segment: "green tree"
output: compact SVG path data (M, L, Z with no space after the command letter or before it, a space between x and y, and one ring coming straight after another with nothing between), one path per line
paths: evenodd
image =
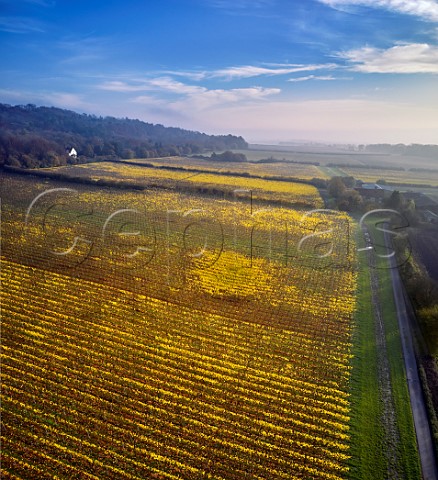
M387 201L386 204L387 207L398 211L402 209L403 204L403 200L399 190L394 190L391 195Z
M135 152L133 150L129 149L124 149L122 153L122 158L125 159L131 159L135 158Z
M342 177L341 179L344 184L347 188L354 188L356 184L355 178L353 176L349 176L347 177Z
M88 145L85 145L81 153L86 157L91 158L93 158L95 154L94 150L91 144L86 144Z
M346 187L341 177L332 177L329 182L328 187L328 192L332 197L337 198L341 197L344 193L346 189Z

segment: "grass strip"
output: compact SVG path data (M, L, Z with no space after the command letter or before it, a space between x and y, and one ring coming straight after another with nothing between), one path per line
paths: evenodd
M352 358L351 395L351 443L350 452L351 458L349 464L350 472L348 478L352 480L380 480L386 478L387 470L384 449L384 434L383 427L380 421L381 413L377 367L377 350L375 338L375 322L373 310L369 268L366 253L360 253L358 261L358 269L357 308L354 322ZM358 230L357 244L359 248L364 246L363 234Z

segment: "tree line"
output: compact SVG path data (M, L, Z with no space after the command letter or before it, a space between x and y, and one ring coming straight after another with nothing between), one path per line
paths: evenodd
M421 144L412 144L408 145L402 144L371 144L367 145L359 145L359 151L379 154L396 155L416 156L425 157L434 157L438 158L438 145L430 144L425 145Z
M38 107L34 105L15 106L0 104L0 165L5 165L29 168L56 166L106 158L111 159L150 158L168 156L188 155L215 150L247 149L248 143L241 137L230 135L213 135L150 123L126 118L122 119L83 114L53 107ZM68 153L73 148L77 151L78 158L69 157Z

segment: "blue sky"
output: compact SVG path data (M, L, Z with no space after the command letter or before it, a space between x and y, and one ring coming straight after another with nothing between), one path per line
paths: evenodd
M238 134L253 143L302 140L338 143L438 143L438 0L92 0L0 0L0 103L52 105L81 112L132 118L216 134Z

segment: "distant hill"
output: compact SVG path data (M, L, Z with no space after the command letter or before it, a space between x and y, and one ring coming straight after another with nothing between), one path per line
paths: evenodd
M38 107L34 105L16 106L0 104L0 165L8 165L29 168L46 167L106 159L150 158L164 156L186 155L214 150L218 151L249 148L247 142L241 137L230 135L213 135L150 123L137 120L81 114L71 111L53 107ZM77 158L68 155L73 147L77 153Z

